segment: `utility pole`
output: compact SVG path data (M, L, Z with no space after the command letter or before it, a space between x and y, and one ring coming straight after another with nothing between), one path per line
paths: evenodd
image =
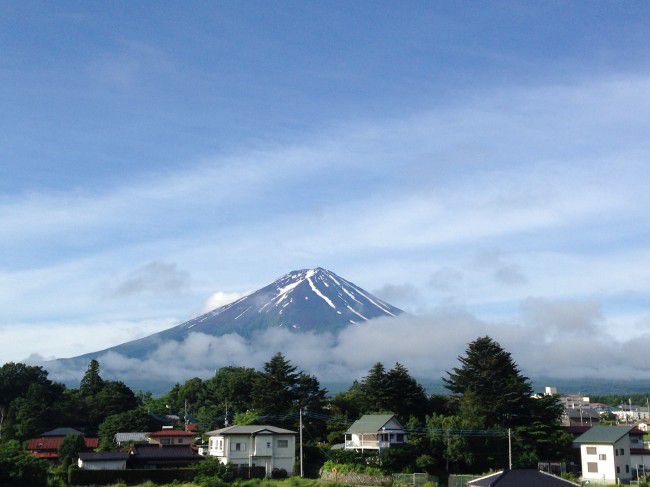
M511 428L508 428L508 448L509 466L509 470L512 470L512 451L511 432Z
M187 403L187 399L185 399L184 404L184 414L185 430L187 431L188 420Z
M225 401L225 412L224 423L224 427L228 427L229 423L228 414L228 403L229 402Z
M300 477L304 477L303 460L303 409L304 408L300 407L299 422L299 430L300 452Z

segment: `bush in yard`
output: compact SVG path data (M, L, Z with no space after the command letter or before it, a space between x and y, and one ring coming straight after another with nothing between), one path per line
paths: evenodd
M208 457L203 461L193 467L196 473L195 482L204 487L221 487L224 483L232 481L234 478L234 473L231 467L223 464L217 459L213 457Z
M272 471L271 476L272 479L285 479L289 476L286 470L278 468L274 468Z

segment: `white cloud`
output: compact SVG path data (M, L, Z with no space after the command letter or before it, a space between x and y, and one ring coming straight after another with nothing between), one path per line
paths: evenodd
M391 365L398 361L406 365L420 379L437 380L448 370L457 364L457 356L463 353L468 343L479 336L489 335L502 343L528 376L547 377L617 379L642 376L650 374L650 365L640 354L632 352L638 348L638 339L617 341L598 326L603 316L597 304L591 302L539 300L524 302L520 317L514 322L486 322L459 308L439 308L424 316L403 315L397 318L381 318L347 328L336 336L330 334L296 333L280 328L267 330L247 340L234 333L218 337L193 332L182 342L164 342L144 360L128 359L112 352L98 358L107 374L125 379L153 379L179 381L194 376L210 377L217 368L232 364L259 368L274 352L281 351L302 368L317 375L324 382L350 381L363 375L377 360ZM78 370L64 370L59 363L50 367L56 377L67 378L80 374ZM649 328L640 340L650 339ZM172 363L166 360L171 354L176 358Z
M48 358L59 357L67 357L104 349L119 343L141 338L170 327L177 320L170 318L157 320L89 322L80 323L42 322L37 324L31 323L13 323L0 325L0 363L11 361L21 361L35 354Z
M216 291L207 299L203 306L202 311L207 312L215 309L230 303L248 294L249 293L228 292L220 291Z

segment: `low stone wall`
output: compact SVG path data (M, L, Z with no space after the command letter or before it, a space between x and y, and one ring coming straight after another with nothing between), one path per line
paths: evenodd
M330 471L321 471L320 476L320 480L342 483L352 485L384 486L390 486L393 482L392 476L379 476L352 472L343 474L338 472Z

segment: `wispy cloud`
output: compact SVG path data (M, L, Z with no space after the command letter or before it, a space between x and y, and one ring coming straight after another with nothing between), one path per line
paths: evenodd
M173 293L179 293L186 289L190 283L190 277L187 271L180 270L176 264L154 261L138 268L133 271L120 282L111 287L109 291L109 295L116 298L128 297L138 295L144 293L154 293L162 299L166 294Z
M464 99L405 118L352 123L288 144L265 144L235 153L207 158L179 169L99 190L82 189L65 193L34 193L0 197L0 252L8 257L0 269L0 301L7 323L122 320L126 321L193 316L216 289L229 291L214 298L218 304L240 290L252 289L293 268L325 265L371 289L387 282L411 285L435 304L441 295L476 311L480 307L501 307L500 315L515 314L518 304L529 298L590 300L601 305L605 319L598 327L610 327L608 317L626 312L622 297L633 293L639 303L650 296L650 270L642 264L650 253L647 242L637 237L650 229L647 213L650 196L645 188L650 172L646 159L650 144L645 136L650 126L650 77L622 76L552 86L515 88L468 94ZM161 301L141 273L158 272L147 265L171 262L192 278L192 287L183 287L176 272L167 273L157 289L184 288L185 292ZM499 249L499 259L482 267L473 259L481 249ZM105 300L107 285L116 292L115 299Z

